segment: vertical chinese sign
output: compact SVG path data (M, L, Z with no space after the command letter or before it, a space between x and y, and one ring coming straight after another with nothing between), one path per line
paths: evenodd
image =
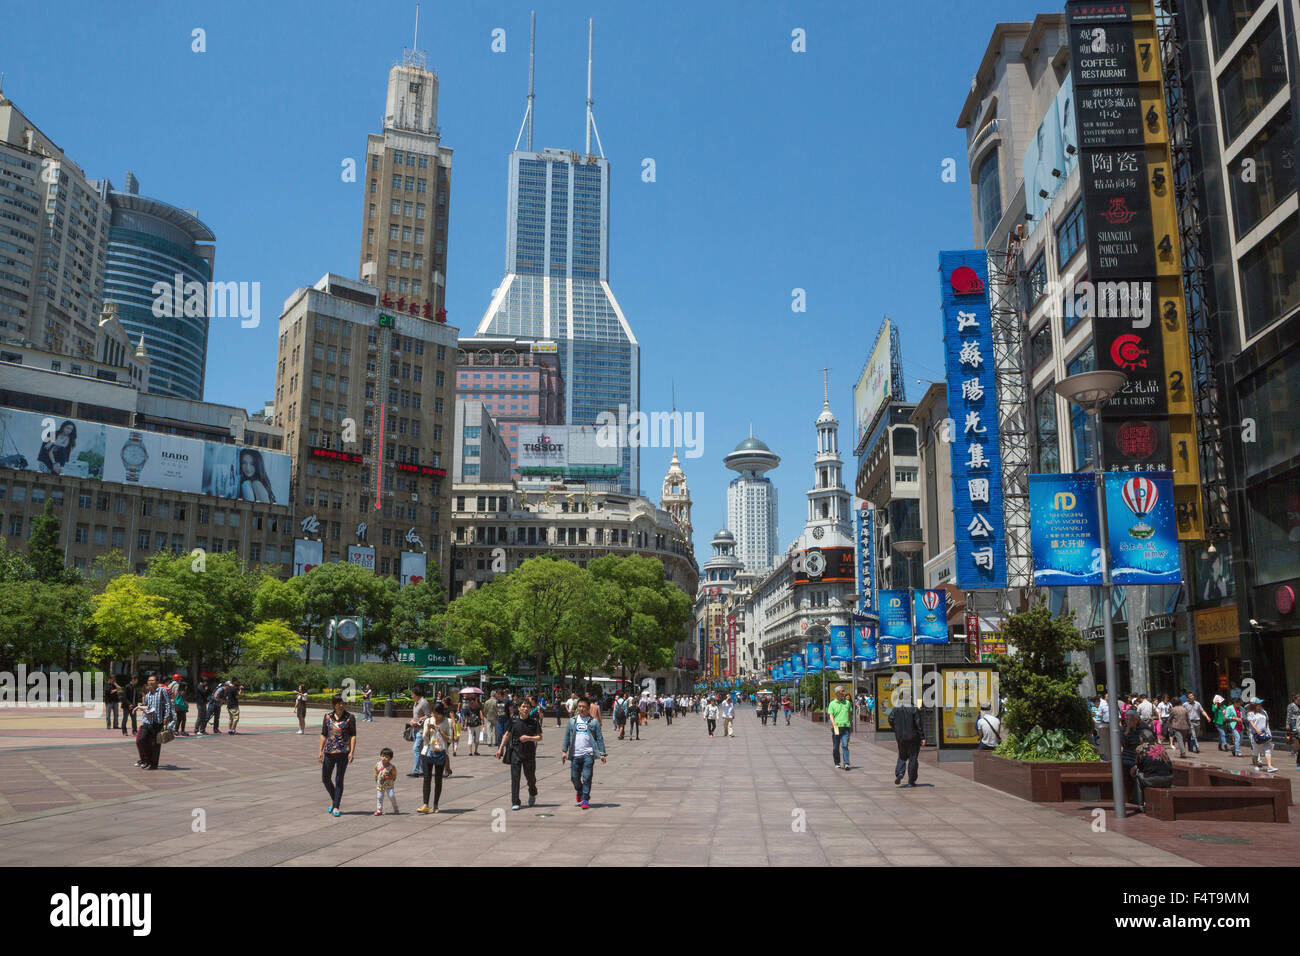
M940 252L940 267L944 347L946 363L948 408L954 423L951 448L957 583L964 590L1005 588L1007 575L1004 520L1002 502L1002 468L999 443L991 317L987 291L987 255L981 250Z

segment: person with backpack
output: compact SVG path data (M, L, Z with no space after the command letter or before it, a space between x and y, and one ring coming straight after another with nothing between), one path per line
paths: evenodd
M181 736L189 736L185 729L188 709L188 703L186 699L186 690L184 682L181 682L175 691L173 698L173 706L175 713L175 723L174 734Z
M228 699L230 686L226 681L217 684L209 699L209 712L208 716L211 722L211 734L220 735L219 725L221 709Z
M991 713L992 702L986 702L981 705L981 713L976 723L976 730L979 738L978 750L994 750L1000 743L1000 719Z
M568 722L563 739L561 761L571 760L571 781L575 788L577 805L584 810L589 809L589 804L595 760L598 756L602 764L606 762L606 754L600 722L590 715L590 702L585 698L579 701L577 712Z
M467 746L469 750L469 755L478 755L480 745L483 741L484 737L482 706L477 695L467 695L462 706L462 721L467 733Z
M240 715L239 702L239 696L243 688L238 678L233 678L227 686L226 706L228 718L228 734L232 735L237 734L237 727Z
M1263 769L1268 773L1277 773L1277 768L1272 765L1273 740L1268 713L1264 710L1262 700L1256 697L1248 706L1246 718L1249 730L1253 753L1253 763L1256 768Z
M621 697L616 700L613 709L613 719L618 732L617 739L623 740L625 735L627 719L627 700Z

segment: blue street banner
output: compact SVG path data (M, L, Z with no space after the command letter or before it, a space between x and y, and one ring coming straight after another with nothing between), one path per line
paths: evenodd
M851 628L847 625L831 625L830 629L829 660L835 663L847 663L853 659Z
M896 665L896 649L894 644L882 642L878 644L878 664L883 665Z
M807 673L818 673L825 669L823 654L823 645L820 643L809 643L806 647L806 669Z
M946 593L942 590L913 590L913 610L916 643L941 644L948 644L947 608Z
M898 590L884 589L879 591L880 621L879 644L910 644L912 639L912 616L911 597L908 590Z
M793 655L792 659L792 676L796 679L802 678L807 673L805 660L803 652L798 652Z
M876 627L870 624L855 624L853 628L853 661L858 662L873 663L877 662L876 635Z
M1100 524L1097 512L1094 474L1030 474L1029 487L1034 585L1041 586L1098 585L1102 583L1100 552Z
M855 516L856 538L856 585L859 596L857 607L858 613L875 614L877 609L877 599L874 566L874 517L871 507L858 508Z
M987 287L987 253L983 250L940 252L943 335L946 369L947 399L952 431L950 435L957 587L967 590L1006 587L1007 575L1000 446L999 442L992 326Z
M1111 577L1114 584L1182 584L1179 562L1177 529L1173 496L1173 472L1150 472L1110 472L1105 475L1105 494Z

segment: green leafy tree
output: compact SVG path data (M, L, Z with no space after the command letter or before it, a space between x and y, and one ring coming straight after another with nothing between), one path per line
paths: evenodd
M342 616L363 616L373 624L363 630L363 650L373 653L376 647L388 647L387 622L397 595L397 584L392 578L377 576L374 572L354 564L331 562L314 568L306 574L291 579L292 585L301 592L304 622L309 633L322 643L330 620ZM307 657L309 662L310 648L308 644Z
M175 645L189 629L189 623L167 608L168 599L145 590L145 581L133 575L125 575L111 582L103 593L93 598L94 610L91 617L95 627L94 642L87 650L87 656L93 661L129 660L131 672L135 673L136 659L143 650L154 649L162 650Z
M632 555L600 557L590 562L588 568L599 589L604 618L610 630L608 659L635 685L642 670L659 670L671 665L674 645L684 638L686 625L691 616L691 602L687 595L666 579L662 562L655 558Z
M42 514L33 518L28 547L28 557L35 576L40 581L53 584L68 584L78 582L81 577L75 572L70 572L66 567L64 551L59 544L61 533L61 523L55 514L53 500L47 498Z
M189 665L193 676L202 670L205 661L217 663L219 669L228 668L239 655L239 636L249 628L254 618L254 579L246 570L237 554L229 552L208 554L199 559L159 552L150 558L144 578L146 590L167 599L167 608L184 620L188 626L175 649ZM165 647L160 659L165 662L168 651Z
M1017 653L996 656L1000 684L1008 698L1004 718L1011 735L1026 735L1037 726L1046 732L1058 730L1071 734L1085 735L1091 732L1092 723L1086 702L1079 696L1078 688L1085 674L1070 663L1069 652L1089 650L1093 642L1083 639L1073 621L1073 613L1054 619L1045 604L1039 603L1024 612L1009 616L1004 624L1003 637Z
M301 637L284 621L277 618L256 623L247 631L240 636L241 651L240 656L241 663L264 664L273 663L290 656L301 646Z
M389 620L388 637L393 651L402 646L413 647L426 645L441 638L443 626L443 615L446 609L446 595L438 577L427 578L420 582L399 587Z
M466 661L486 663L492 672L506 671L517 657L514 645L514 628L518 614L510 605L506 578L501 577L466 591L449 605L441 618L441 640L443 645Z
M85 584L93 594L102 594L112 581L124 575L133 573L133 569L121 550L115 549L109 552L97 555L91 562L84 575Z
M589 573L572 562L545 557L537 557L526 561L506 577L505 586L510 617L514 624L514 648L518 654L534 662L539 685L546 661L552 659L558 646L577 641L586 623L583 616L589 611Z
M32 667L58 665L69 669L82 658L88 633L89 595L75 572L68 572L63 566L62 552L58 548L58 523L47 506L45 514L34 519L33 534L28 554L11 548L0 538L0 661L6 670L13 671L19 663Z

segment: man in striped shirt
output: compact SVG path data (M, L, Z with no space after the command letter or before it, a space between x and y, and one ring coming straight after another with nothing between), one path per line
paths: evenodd
M162 746L157 736L175 720L172 698L165 687L160 686L156 675L151 674L147 679L143 701L135 706L135 710L141 712L140 728L137 737L137 746L140 758L135 766L150 770L157 770Z

